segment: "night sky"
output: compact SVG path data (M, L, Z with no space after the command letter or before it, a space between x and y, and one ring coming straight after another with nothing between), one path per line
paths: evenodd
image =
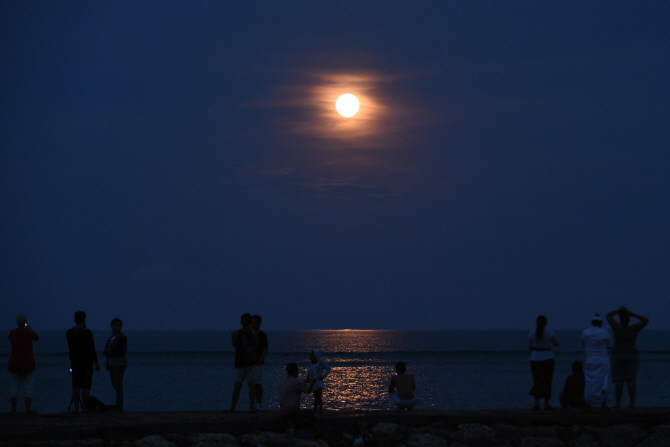
M89 328L107 329L113 316L124 320L124 330L208 330L237 328L243 311L263 315L263 329L532 329L537 314L545 314L554 329L586 328L592 314L624 306L651 319L649 329L670 329L670 85L670 2L243 2L195 1L128 2L0 1L0 207L0 302L7 331L23 311L36 331L71 327L74 310L86 310ZM357 116L343 119L334 109L335 100L342 93L354 93L362 103Z

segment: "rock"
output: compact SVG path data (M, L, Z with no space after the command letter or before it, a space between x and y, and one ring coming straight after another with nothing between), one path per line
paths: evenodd
M48 444L51 446L64 447L87 447L102 446L103 444L102 439L84 439L80 440L72 440L52 441Z
M572 440L568 445L568 447L600 447L600 444L596 440L594 435L590 433L583 433L578 436L572 439Z
M526 437L522 439L520 446L523 447L565 447L565 443L559 439L544 437Z
M443 438L439 437L426 433L419 433L411 436L407 441L407 447L447 447L447 441Z
M647 437L647 432L632 424L620 424L602 428L596 430L597 439L602 445L610 447L634 447L646 437Z
M134 443L136 447L175 447L177 446L164 438L160 436L155 435L151 435L138 440Z
M232 435L225 433L203 433L199 434L193 435L190 438L193 443L191 447L232 447L237 446L237 439Z
M502 441L514 445L519 445L523 438L550 438L558 440L559 438L555 427L522 427L506 424L494 424L493 427L496 433L497 438Z
M292 447L329 447L329 445L325 440L319 439L298 439L293 445L292 443Z
M669 438L670 438L670 425L658 425L655 429L655 433L663 434L664 435Z
M372 428L372 432L377 436L389 436L394 434L400 431L400 425L393 423L376 423Z
M199 442L204 440L208 440L233 444L237 444L237 440L235 436L227 433L198 433L190 436L191 442Z
M458 431L456 434L456 439L468 445L485 446L493 445L496 441L496 433L494 429L486 425L477 423L472 423L468 424L464 424L458 425Z
M670 438L663 433L654 433L648 437L638 444L636 447L670 447Z
M263 446L270 447L286 447L291 443L289 435L270 432L255 432L253 433L249 433L242 435L238 440L238 444L251 447Z

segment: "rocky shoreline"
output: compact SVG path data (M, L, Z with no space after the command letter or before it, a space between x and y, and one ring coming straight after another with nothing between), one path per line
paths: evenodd
M496 446L551 447L670 447L670 408L641 408L637 409L603 412L599 410L585 411L561 410L535 412L521 409L485 410L332 412L313 422L305 420L288 424L276 412L262 411L256 413L190 412L170 412L59 414L11 417L7 415L0 416L0 447L39 446L75 446L86 447L109 446L158 447L353 447L369 446L388 447L492 447Z

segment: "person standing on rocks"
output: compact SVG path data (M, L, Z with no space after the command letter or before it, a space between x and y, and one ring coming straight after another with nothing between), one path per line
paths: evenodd
M94 364L96 372L100 370L92 332L86 326L86 313L82 311L77 311L74 315L75 326L66 331L66 337L68 344L71 369L74 410L75 413L79 412L80 403L82 411L88 412L88 400L90 393L92 383L93 369Z
M591 320L591 326L583 331L581 337L585 353L584 378L585 378L584 397L585 402L591 406L599 406L604 409L607 409L607 390L609 383L610 364L607 350L612 344L610 334L606 330L602 329L602 319L599 314L595 314Z
M121 331L123 323L119 318L114 318L111 322L112 334L108 339L105 348L104 353L107 357L106 362L106 368L110 375L111 382L116 394L116 401L114 411L119 412L123 412L123 379L127 364L127 360L126 356L127 350L127 336Z
M8 337L11 344L11 352L8 365L8 370L10 374L10 394L11 410L10 415L15 416L17 413L18 396L19 388L23 389L25 408L26 413L31 415L35 413L31 410L34 373L36 368L33 351L33 342L39 340L39 337L27 322L25 314L19 313L16 318L17 328L12 329L9 333Z
M262 408L263 387L262 382L264 359L268 352L268 339L266 333L260 329L262 319L260 315L252 315L252 324L251 324L254 342L258 356L258 357L255 369L255 409L261 410Z
M314 398L314 413L323 414L323 391L325 387L323 380L328 376L332 369L322 358L322 351L318 349L310 351L310 360L312 364L308 371L307 379L314 382L310 389Z
M619 308L611 311L607 313L606 318L612 329L614 334L614 346L612 350L611 357L612 374L615 385L615 404L614 408L620 408L621 399L623 392L624 384L627 385L629 397L629 408L635 408L636 388L636 380L639 363L639 358L636 346L636 339L637 335L647 324L649 320L647 317L633 313L623 306ZM630 325L630 317L638 319L637 323ZM619 322L615 321L614 315L619 315Z
M529 393L535 400L534 410L540 410L540 399L544 399L544 410L553 410L549 403L555 362L552 350L552 346L558 346L559 344L554 331L547 327L547 318L543 315L539 315L536 320L536 328L529 333L528 340L528 346L531 353L531 369L533 381L533 386Z
M231 406L229 412L235 412L236 406L244 380L246 379L249 387L249 393L250 411L255 413L255 370L258 357L255 346L253 342L253 335L251 327L252 319L252 314L246 313L241 316L240 322L243 327L232 332L232 343L235 349L235 369L236 373Z

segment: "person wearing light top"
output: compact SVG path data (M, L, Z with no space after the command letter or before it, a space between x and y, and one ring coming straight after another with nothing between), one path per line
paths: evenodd
M308 372L307 378L311 381L313 381L313 385L309 387L312 393L314 398L314 413L323 414L323 399L322 394L325 386L323 381L331 371L331 367L322 359L322 351L317 349L310 352L310 359L312 364Z
M607 391L609 380L610 364L607 350L612 344L610 334L606 330L602 329L602 319L598 313L592 317L591 326L583 331L581 337L583 346L585 350L585 356L584 375L585 379L584 398L585 402L592 406L599 406L605 410L607 407Z
M300 400L303 393L308 393L310 388L310 380L303 380L299 378L299 369L296 363L291 362L287 365L286 370L287 374L280 384L279 389L280 400L279 402L281 415L287 418L303 416L313 416L312 410L301 409Z
M528 346L531 353L531 369L533 380L533 386L529 393L535 400L534 410L540 410L540 399L544 399L544 410L553 410L549 403L551 395L551 388L555 363L552 346L558 346L559 344L554 331L547 327L547 318L543 315L539 315L536 320L536 328L529 333L528 340Z

